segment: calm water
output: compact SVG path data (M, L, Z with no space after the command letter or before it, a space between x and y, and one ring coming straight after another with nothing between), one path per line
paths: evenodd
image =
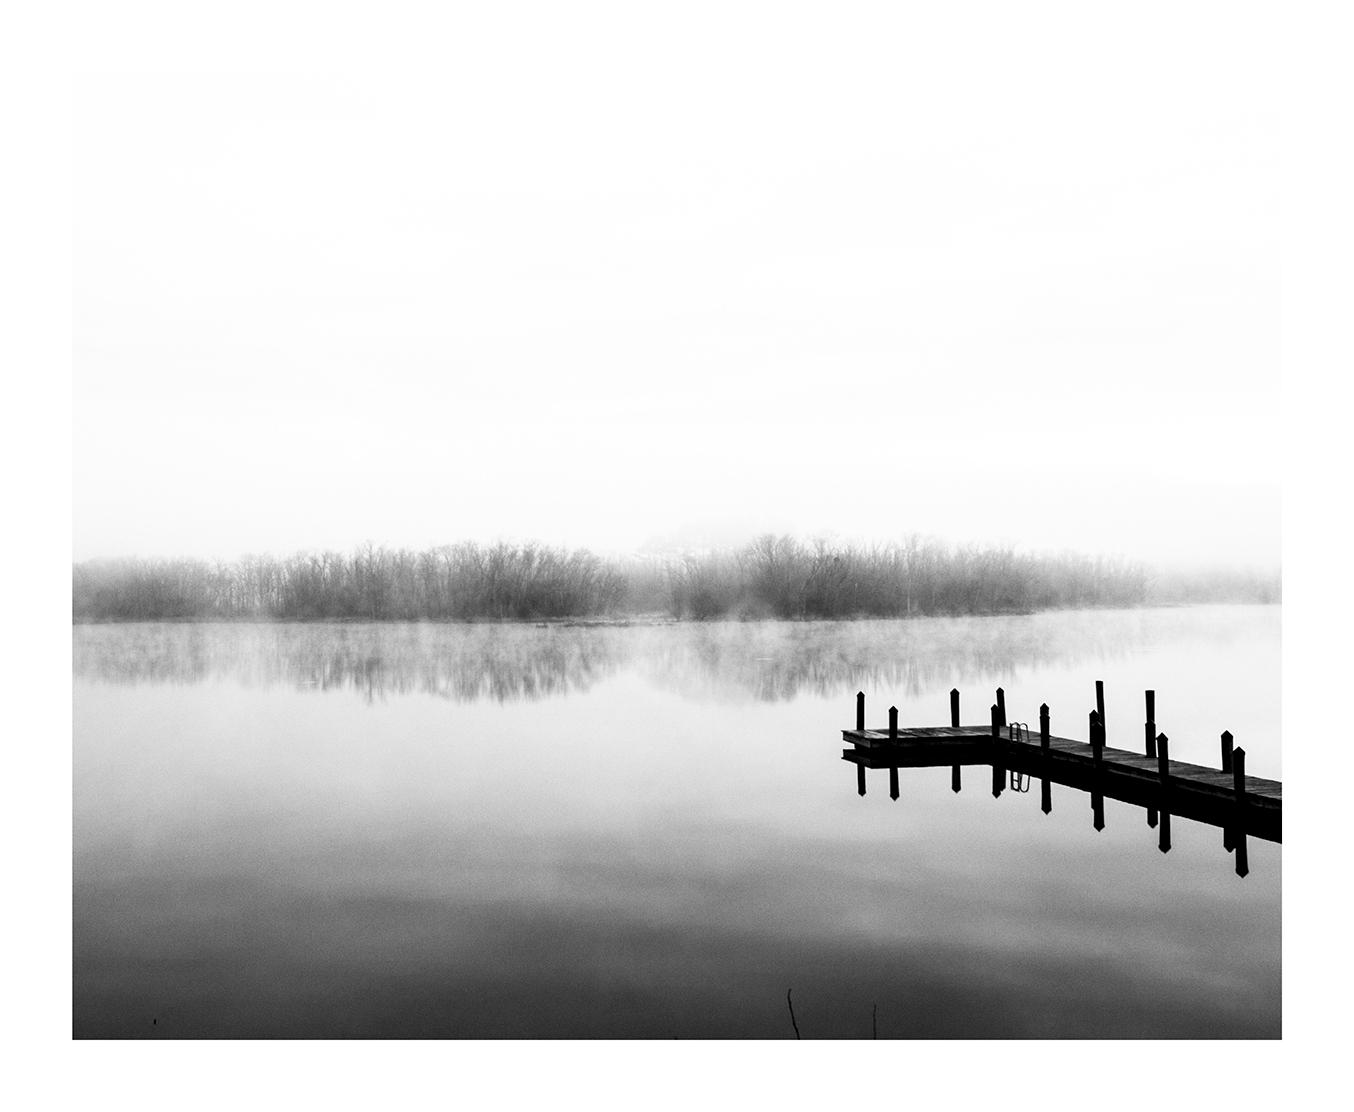
M872 726L896 703L902 724L946 724L950 686L962 689L965 721L984 722L995 685L1005 686L1011 718L1037 722L1039 702L1051 704L1054 731L1083 737L1097 677L1105 679L1109 744L1140 746L1143 688L1157 689L1157 718L1176 759L1216 764L1218 732L1231 728L1253 774L1280 778L1280 609L1225 607L901 622L695 625L623 628L334 624L97 626L74 629L74 1025L77 1036L791 1037L787 987L803 1037L870 1037L874 1008L880 1037L1279 1036L1281 847L1251 839L1249 877L1236 877L1219 830L1176 818L1167 856L1138 808L1107 800L1104 832L1094 832L1088 795L1054 785L1052 815L1040 814L1038 792L992 796L985 770L970 770L956 796L947 769L903 770L899 801L889 800L887 771L872 772L864 799L840 750L858 688L867 692Z

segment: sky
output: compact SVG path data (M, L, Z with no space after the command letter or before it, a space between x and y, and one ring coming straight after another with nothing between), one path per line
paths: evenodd
M201 59L95 50L99 27L88 27L75 102L74 558L244 553L531 538L614 553L737 542L765 530L875 542L910 534L1125 555L1164 564L1279 563L1278 146L1272 29L1258 4L929 6L920 14L893 7L500 5L459 6L420 24L316 22L304 50L263 47Z

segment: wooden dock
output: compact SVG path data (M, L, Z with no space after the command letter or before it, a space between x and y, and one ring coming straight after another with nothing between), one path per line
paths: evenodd
M1219 769L1170 759L1168 736L1156 732L1154 692L1147 692L1143 753L1105 746L1103 683L1097 683L1097 709L1089 712L1087 742L1050 734L1048 706L1042 705L1038 729L1006 721L1005 696L999 688L986 725L959 725L959 691L950 691L951 725L935 727L898 727L895 707L885 728L864 728L864 693L857 694L857 726L841 733L852 748L843 750L843 759L858 766L858 788L863 794L865 769L891 769L891 794L897 798L897 769L948 766L953 769L952 786L958 791L963 766L991 765L994 796L1005 790L1008 775L1041 780L1044 811L1050 811L1048 784L1057 783L1092 793L1100 826L1104 797L1145 807L1151 827L1164 818L1163 850L1169 849L1169 817L1173 815L1223 828L1228 851L1248 835L1277 843L1282 841L1282 784L1276 781L1245 774L1245 750L1234 747L1230 732L1220 735Z

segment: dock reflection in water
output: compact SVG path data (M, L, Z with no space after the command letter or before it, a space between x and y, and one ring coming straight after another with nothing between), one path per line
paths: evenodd
M1277 810L1226 798L1215 798L1158 784L1145 784L1116 774L1109 765L1077 769L1035 753L1019 751L1003 745L910 742L899 749L844 749L841 759L856 765L857 793L863 797L867 792L866 769L888 769L891 799L900 799L899 770L951 767L953 792L961 791L961 766L991 766L991 796L999 799L1008 790L1017 795L1028 794L1033 779L1040 780L1040 808L1046 816L1052 812L1052 784L1068 787L1089 798L1093 830L1104 831L1106 797L1144 810L1147 826L1158 830L1158 848L1164 853L1170 852L1172 815L1221 830L1223 849L1233 854L1236 876L1245 877L1249 871L1248 836L1281 844L1281 817Z

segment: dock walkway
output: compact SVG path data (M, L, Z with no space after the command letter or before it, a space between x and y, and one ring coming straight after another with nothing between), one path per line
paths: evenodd
M887 729L843 730L843 738L853 744L857 750L880 751L902 748L928 751L927 756L942 755L939 750L951 749L958 753L981 746L985 759L972 763L991 763L986 754L993 743L990 726L962 726L958 727L899 728L896 742L891 739ZM1186 762L1167 760L1168 775L1173 786L1232 798L1235 793L1234 774ZM1156 783L1160 781L1159 758L1105 746L1101 751L1101 763L1108 771ZM1094 748L1087 742L1050 735L1048 748L1049 760L1093 770L1096 764ZM1282 784L1278 781L1247 775L1244 780L1247 799L1262 807L1282 805ZM1011 740L1004 735L995 743L1014 758L1020 755L1043 757L1043 748L1038 734L1029 734L1029 740Z
M1221 769L1169 759L1167 736L1157 733L1151 717L1145 722L1145 754L1104 745L1103 709L1089 714L1089 731L1095 743L1049 734L1046 705L1039 730L1006 721L1004 692L999 688L988 725L958 725L958 690L951 692L951 726L898 727L896 709L890 708L890 728L864 728L864 694L857 695L857 728L842 730L842 738L852 746L842 752L843 759L857 765L862 789L864 770L952 766L957 788L961 766L992 765L995 795L1007 771L1143 806L1153 816L1158 810L1276 842L1282 841L1282 783L1245 774L1245 750L1232 748L1232 734L1222 734ZM1147 692L1147 713L1155 715L1155 692ZM1103 685L1097 684L1097 704L1103 708Z

